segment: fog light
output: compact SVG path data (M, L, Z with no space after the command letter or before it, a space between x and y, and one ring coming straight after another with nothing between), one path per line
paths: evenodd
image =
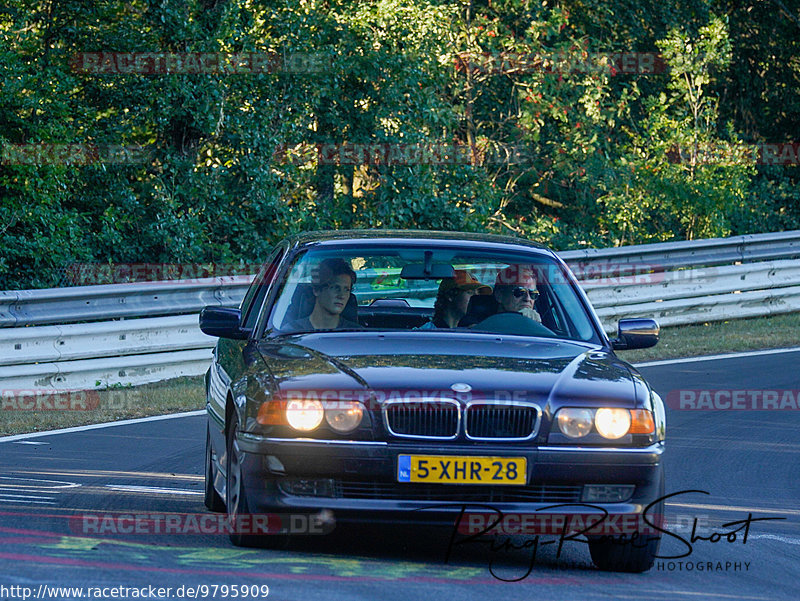
M562 433L571 438L579 438L584 436L591 431L594 417L593 411L589 409L569 408L559 409L557 416L557 420L558 426Z
M301 431L311 431L320 425L324 416L323 404L317 400L290 400L286 406L286 418L290 426Z
M604 408L597 410L595 417L595 426L598 432L604 437L608 439L619 439L628 433L631 425L631 415L628 409L614 408Z
M630 485L584 485L581 502L597 502L610 503L627 501L633 494L636 486Z
M280 489L286 494L297 496L326 497L334 497L335 481L331 479L287 479L279 482Z

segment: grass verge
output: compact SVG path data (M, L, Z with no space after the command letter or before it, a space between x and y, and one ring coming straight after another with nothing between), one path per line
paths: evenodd
M752 350L759 350L800 346L800 313L789 314L682 326L666 327L661 329L659 343L654 348L619 352L619 356L626 361L634 363L667 359L731 353Z
M5 397L0 400L3 404L0 408L0 436L65 428L77 426L202 409L205 405L205 392L202 376L180 378L133 387L113 387L107 390L85 391L39 398L37 402L45 410L36 410L30 407L31 397L16 399Z
M127 387L98 391L86 391L84 396L66 400L79 408L74 410L14 410L8 408L5 398L0 413L0 436L48 430L201 409L205 405L203 377L185 377L136 387ZM754 350L800 346L800 313L776 316L662 328L660 344L650 349L620 352L619 356L630 363Z

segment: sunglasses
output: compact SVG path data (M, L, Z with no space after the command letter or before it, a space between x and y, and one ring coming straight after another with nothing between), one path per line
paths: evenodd
M530 289L518 286L512 289L512 293L515 298L520 298L527 294L531 299L535 301L539 295L538 291L534 289Z

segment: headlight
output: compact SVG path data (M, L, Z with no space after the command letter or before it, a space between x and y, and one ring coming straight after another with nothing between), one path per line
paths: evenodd
M322 421L324 414L323 406L321 402L317 400L289 400L286 406L286 418L290 426L301 431L310 431L319 426Z
M579 438L584 436L591 431L594 418L594 413L591 409L565 408L558 411L557 420L558 426L562 433L571 438Z
M608 439L619 439L628 433L631 425L631 415L629 409L615 408L603 408L597 410L595 417L595 426L599 434Z
M353 401L339 401L333 403L334 407L325 409L325 419L332 429L340 433L350 432L359 426L363 417L363 408L361 403Z

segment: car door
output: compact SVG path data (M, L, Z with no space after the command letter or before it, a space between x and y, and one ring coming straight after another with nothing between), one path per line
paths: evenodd
M227 399L233 391L235 381L240 378L245 368L244 353L254 330L266 297L274 282L274 277L286 251L284 244L275 248L254 279L244 297L240 307L241 316L240 329L249 333L248 339L237 340L229 339L219 339L214 349L212 362L208 373L207 400L207 408L210 422L215 426L212 430L212 436L224 436Z

